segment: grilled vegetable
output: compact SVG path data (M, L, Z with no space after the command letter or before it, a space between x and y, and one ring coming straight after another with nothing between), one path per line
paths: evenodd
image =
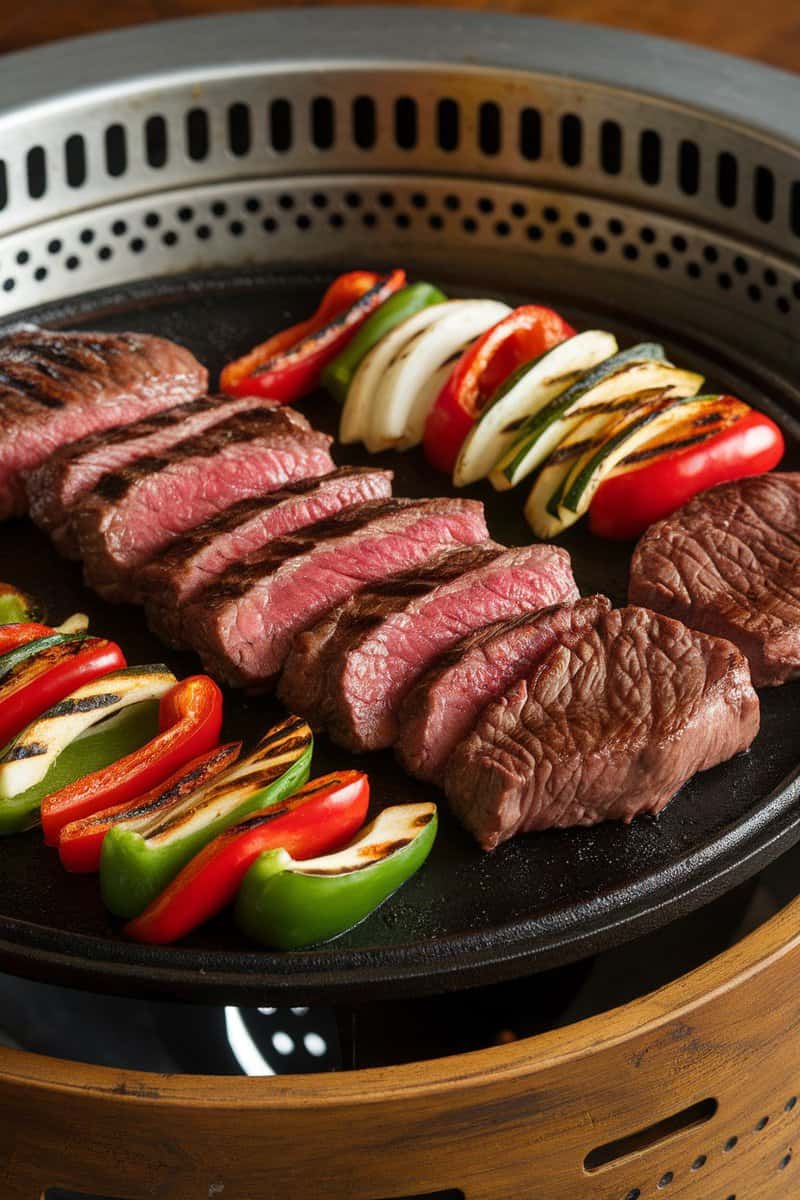
M383 278L364 272L355 272L336 281L335 299L330 299L332 288L328 293L310 328L298 338L282 340L277 351L272 339L223 371L221 383L225 391L235 396L260 395L284 403L291 403L319 387L322 369L337 356L359 328L390 296L405 285L405 271L398 270ZM328 315L319 320L319 313L327 308Z
M0 624L0 681L3 674L2 661L9 652L36 641L59 633L59 631L45 625L29 622ZM36 648L31 652L36 654Z
M159 734L145 746L103 770L89 774L65 788L46 797L42 804L41 820L46 843L55 845L62 828L68 824L110 807L125 804L160 784L188 761L217 745L222 721L222 695L216 684L208 676L194 676L177 683L162 696L159 707Z
M40 800L55 790L51 770L65 749L92 726L113 716L124 708L159 699L175 682L174 676L163 666L132 668L105 675L82 686L39 716L8 746L0 759L0 832L12 832L38 822ZM72 782L88 770L93 771L117 759L104 756L102 763L90 762L71 778L62 778L59 787ZM124 751L138 748L140 742Z
M644 444L626 455L602 481L591 502L589 514L591 531L601 536L618 539L634 539L652 523L669 515L698 493L720 483L769 471L779 463L784 453L784 436L772 420L731 396L717 396L699 415L679 409L675 424L655 436L651 429Z
M370 914L417 871L428 857L436 836L437 816L435 804L425 803L386 808L352 844L337 853L299 863L283 848L262 853L247 873L237 898L236 917L244 933L266 946L289 950L325 941L349 929Z
M46 618L43 606L31 596L9 584L0 583L0 626L8 623L41 622Z
M233 901L242 879L260 853L280 847L297 859L304 859L330 851L354 836L366 817L369 800L369 783L366 775L354 770L317 778L308 783L289 799L253 815L219 835L185 866L159 897L135 920L127 925L125 932L135 940L158 944L174 942L211 917Z
M351 383L359 365L373 347L397 326L418 312L446 301L444 293L430 283L420 282L404 288L388 298L367 320L340 354L322 372L322 384L335 399L344 404Z
M463 443L454 468L454 483L458 486L465 486L486 476L512 443L522 421L536 413L600 362L616 354L617 342L613 335L601 331L591 330L571 337L546 351L533 361L524 363L500 384Z
M139 915L166 886L179 870L213 838L255 811L277 804L308 779L313 740L309 726L298 718L291 717L273 729L261 740L254 752L230 768L222 776L167 810L130 817L110 830L103 843L100 868L101 888L106 906L119 917L132 918Z
M461 357L430 408L425 422L424 447L429 462L442 471L452 473L461 446L490 398L505 379L523 363L527 363L574 334L573 328L551 309L533 305L515 308L485 332Z

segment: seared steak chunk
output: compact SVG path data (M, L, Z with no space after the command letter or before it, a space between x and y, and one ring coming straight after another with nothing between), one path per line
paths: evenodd
M145 598L148 622L152 630L172 644L182 644L183 607L196 592L209 585L230 566L241 561L270 542L360 503L390 496L392 475L389 471L367 468L345 467L319 477L300 481L262 497L237 503L174 541L138 574L138 585Z
M482 505L473 501L446 498L422 501L374 500L273 542L239 566L230 568L209 588L197 594L185 613L183 629L210 672L232 684L268 684L281 669L296 634L314 624L335 605L368 585L416 567L448 546L476 544L488 537Z
M404 574L350 598L297 640L284 672L280 694L289 707L327 727L335 741L357 752L389 747L397 736L397 710L405 693L424 669L461 637L497 619L517 615L520 611L578 598L567 553L560 548L538 545L508 550L491 541L483 545L447 552L417 571Z
M697 496L672 516L651 526L642 537L632 559L629 599L681 620L692 627L727 638L739 647L749 662L755 686L777 685L800 675L800 473L774 473L723 484Z
M591 596L579 601L522 613L516 617L497 621L458 641L423 674L407 694L398 712L399 732L395 747L398 759L409 773L429 782L440 782L447 761L454 748L473 728L486 705L503 694L514 681L529 673L540 659L562 638L594 623L601 613L610 610L610 601L602 596Z
M172 407L205 392L208 374L188 350L164 339L143 334L73 333L54 332L33 326L19 326L0 336L0 519L27 511L24 477L61 446L93 432L130 422Z
M483 710L474 729L455 749L446 768L445 787L452 809L487 851L518 833L616 820L629 822L640 813L658 813L693 774L716 765L749 746L759 729L759 706L744 658L730 642L710 637L641 607L630 607L601 614L595 624L564 636L533 669Z
M245 411L192 439L180 443L161 456L146 456L120 471L103 475L93 489L75 507L73 516L88 583L109 600L120 600L136 598L136 570L175 538L243 498L263 495L296 479L326 473L334 467L328 449L331 438L297 425L297 415L282 409Z

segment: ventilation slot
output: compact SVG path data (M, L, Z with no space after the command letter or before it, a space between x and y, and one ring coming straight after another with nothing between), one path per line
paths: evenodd
M725 207L730 208L736 206L738 195L738 164L736 158L728 152L724 152L719 155L717 174L717 194L719 202Z
M600 161L603 171L610 175L618 175L622 169L622 129L618 122L611 120L605 120L600 126Z
M526 107L520 113L520 151L524 158L533 161L540 159L542 152L542 122L541 115L538 109L531 107Z
M106 169L108 174L113 177L118 177L124 174L127 168L127 141L125 128L120 124L113 124L105 130L105 149Z
M317 149L324 150L330 149L334 143L335 133L335 118L333 102L329 97L318 97L313 100L311 108L311 126L312 142Z
M203 161L209 154L209 123L207 111L200 108L193 108L186 115L186 147L189 158L195 161Z
M240 101L229 106L227 114L227 124L228 146L233 156L240 157L247 155L251 148L251 115L249 106Z
M704 1124L716 1115L718 1108L718 1101L712 1097L690 1106L671 1116L627 1136L595 1148L587 1154L583 1165L587 1172L596 1171L630 1155L650 1149L665 1139L685 1130Z
M502 139L501 112L499 106L494 102L490 101L480 104L478 125L479 133L479 146L482 153L488 156L494 156L500 152Z
M164 116L156 115L149 118L145 125L145 142L146 158L149 165L154 168L162 168L167 160L167 128Z
M661 174L662 145L660 136L655 130L644 130L640 138L639 169L642 181L651 186L657 185L660 181Z
M581 163L583 152L583 125L581 119L576 114L567 114L562 117L560 125L560 145L562 162L569 167L576 167Z
M698 193L700 182L700 153L699 148L695 142L687 140L682 140L679 147L678 166L678 179L680 188L686 195L694 195Z
M371 97L364 95L354 99L352 109L352 134L355 144L361 149L367 150L374 146L376 139L376 117L375 102Z
M394 109L394 134L396 143L399 148L406 150L412 149L417 145L418 137L418 118L416 101L409 97L402 97L397 99Z
M44 194L47 187L47 173L45 152L42 146L35 146L30 149L26 157L26 171L28 192L31 199L40 199Z
M86 148L84 138L79 134L74 134L69 137L65 143L65 172L68 185L74 188L80 187L85 183L87 173L86 160Z
M8 193L7 170L5 161L0 160L0 210L4 209L8 203Z
M790 197L790 219L792 231L796 236L800 237L800 181L795 181L792 186ZM5 176L3 164L0 161L0 208L3 208L5 192L4 188L5 182Z
M753 203L755 214L759 220L766 223L772 221L774 216L775 200L775 182L773 172L766 167L760 166L755 169L754 178Z
M273 150L279 153L284 153L290 150L293 140L293 120L291 103L285 99L276 99L269 105L269 119L270 143Z
M440 149L447 152L451 152L457 149L460 141L460 112L457 101L447 98L439 101L437 107L437 143Z

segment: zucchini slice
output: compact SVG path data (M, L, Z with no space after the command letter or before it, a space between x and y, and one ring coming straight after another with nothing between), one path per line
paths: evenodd
M464 442L455 466L453 480L455 486L465 486L485 477L515 439L521 421L535 414L570 387L585 373L617 352L617 341L613 335L599 330L590 330L567 339L530 362L524 364L500 385Z
M608 409L622 398L650 388L662 386L663 368L674 369L666 360L662 346L650 343L642 343L603 361L522 424L515 440L491 472L489 478L496 490L505 490L514 486L544 462L576 424L592 410Z

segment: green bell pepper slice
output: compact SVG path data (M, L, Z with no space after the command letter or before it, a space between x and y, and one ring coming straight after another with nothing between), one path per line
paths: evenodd
M216 836L254 812L281 802L309 779L314 737L307 723L293 716L268 732L251 754L172 807L153 816L135 817L118 823L105 835L100 856L100 881L102 897L109 911L128 920L139 915L192 857Z
M324 370L321 377L323 385L333 398L343 404L356 370L369 351L388 333L399 324L423 309L446 301L447 297L440 289L430 283L420 282L406 287L388 298L364 324L336 358Z
M334 854L298 863L283 849L262 853L243 879L236 905L236 921L244 933L263 945L284 950L298 949L328 940L348 930L369 915L412 876L426 862L437 833L437 812L435 804L424 803L391 807L383 811L348 847Z
M34 598L9 584L0 583L0 625L14 623L34 622L41 623L46 615L43 606Z

